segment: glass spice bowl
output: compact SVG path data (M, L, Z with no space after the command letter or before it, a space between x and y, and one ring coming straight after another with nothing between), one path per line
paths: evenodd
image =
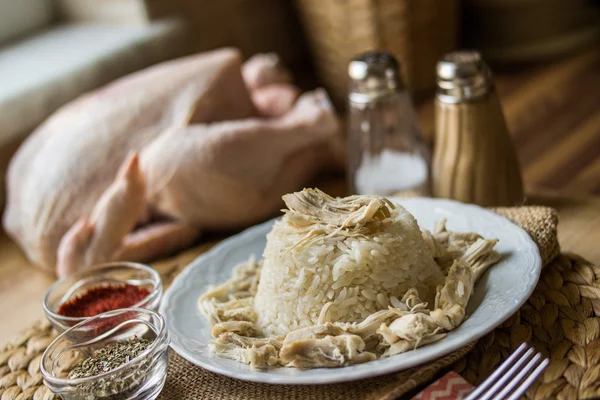
M55 282L49 289L43 301L43 308L47 318L59 333L60 333L91 317L71 317L59 314L57 311L62 304L83 294L93 288L105 285L125 283L145 288L149 292L147 296L137 303L130 306L157 311L162 297L162 283L159 273L152 268L142 264L130 262L112 262L97 265L64 277Z
M118 400L151 400L157 398L164 385L167 374L169 339L164 319L157 312L138 308L128 308L103 313L85 320L64 332L53 341L42 356L40 367L44 382L51 391L65 400L95 399ZM147 339L151 342L141 354L115 369L90 377L75 379L68 379L69 372L83 360L91 355L97 350L116 342L125 341L133 338Z

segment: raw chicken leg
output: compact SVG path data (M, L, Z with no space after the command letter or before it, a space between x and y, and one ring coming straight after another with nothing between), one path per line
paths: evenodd
M291 84L292 78L288 71L282 66L279 57L273 53L267 54L258 54L248 60L245 64L242 73L247 86L251 91L252 100L259 110L260 116L269 117L277 117L282 115L289 110L300 93L299 89Z
M147 260L190 244L202 229L223 229L240 227L260 221L278 210L281 194L300 188L321 168L339 165L340 138L338 124L324 91L305 94L296 101L299 90L289 83L289 76L272 56L254 57L243 66L239 52L232 49L223 49L161 64L128 76L68 104L54 114L27 139L11 162L7 178L8 202L3 221L6 231L21 245L32 262L47 269L59 268L61 274L101 261L118 259ZM139 154L139 165L134 160L140 179L128 180L123 171L132 161L127 161L128 154Z
M115 180L103 194L94 208L88 221L87 217L83 217L63 236L58 249L57 272L61 276L74 272L80 265L91 265L112 260L113 255L119 246L123 237L132 231L143 212L146 204L145 197L145 181L139 169L139 163L137 153L128 157L120 169Z
M265 54L258 54L250 58L245 64L242 72L244 80L251 90L267 86L272 84L283 83L290 83L292 80L290 73L286 70L277 54L273 53L269 53Z

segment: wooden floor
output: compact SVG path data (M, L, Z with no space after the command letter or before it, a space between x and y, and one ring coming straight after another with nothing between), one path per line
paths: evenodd
M561 61L532 66L511 72L495 71L498 91L519 156L526 187L530 192L541 188L573 194L600 194L600 44L597 48ZM428 101L417 108L425 136L431 138L433 134L433 105Z

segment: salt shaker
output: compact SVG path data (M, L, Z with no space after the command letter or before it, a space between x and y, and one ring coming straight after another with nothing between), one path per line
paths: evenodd
M348 176L351 193L386 195L409 193L429 194L429 171L430 155L417 123L410 97L400 77L399 64L392 55L386 52L368 52L358 56L349 63L348 126Z
M507 128L500 103L495 91L491 71L477 51L459 51L446 55L437 65L437 81L438 87L435 102L435 146L432 169L432 187L433 195L486 206L508 206L520 203L523 199L523 188L517 156Z

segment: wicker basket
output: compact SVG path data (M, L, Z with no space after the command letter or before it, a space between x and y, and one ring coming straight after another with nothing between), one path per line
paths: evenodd
M143 0L148 14L153 19L176 15L184 18L188 22L190 29L186 39L190 52L200 52L226 46L237 47L247 57L263 52L276 52L294 72L301 72L310 57L295 10L291 2L278 0ZM112 0L117 2L126 0Z
M464 33L465 45L479 49L488 61L499 64L537 62L562 56L578 50L598 45L600 41L600 1L580 0L465 0L463 10Z
M458 29L459 0L297 0L296 5L313 53L316 68L320 79L338 105L343 104L347 88L347 63L357 53L375 49L384 49L392 52L401 63L403 77L411 91L418 95L434 88L435 82L435 64L442 55L455 49L457 45Z

